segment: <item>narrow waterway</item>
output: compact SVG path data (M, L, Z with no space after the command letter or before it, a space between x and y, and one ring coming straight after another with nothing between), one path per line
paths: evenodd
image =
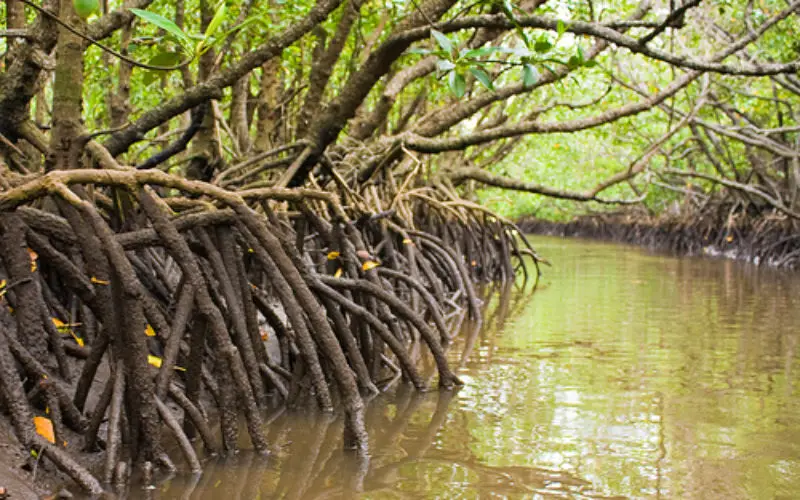
M180 475L164 481L153 491L131 490L131 497L251 499L258 498L353 498L360 489L362 498L652 498L751 499L800 498L800 396L798 392L798 339L800 328L800 275L720 260L675 258L651 254L636 248L588 241L533 237L538 251L552 261L535 294L512 290L491 295L486 323L472 340L462 337L450 353L466 386L458 391L417 394L400 387L369 404L370 461L357 461L341 452L341 423L335 419L284 413L273 415L269 436L277 451L267 461L245 452L231 459L206 463L207 472L195 483Z

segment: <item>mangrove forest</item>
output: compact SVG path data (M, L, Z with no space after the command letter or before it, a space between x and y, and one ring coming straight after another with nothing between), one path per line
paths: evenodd
M532 246L529 232L590 235L664 248L685 254L720 254L789 269L800 265L800 0L299 0L5 0L0 6L0 214L0 423L24 465L88 495L122 493L131 483L149 485L166 474L202 475L209 456L232 456L244 450L268 457L272 452L270 408L343 416L337 448L353 460L368 461L372 447L365 407L388 390L448 393L468 384L450 350L462 332L481 328L494 286L516 287L530 301L551 257Z

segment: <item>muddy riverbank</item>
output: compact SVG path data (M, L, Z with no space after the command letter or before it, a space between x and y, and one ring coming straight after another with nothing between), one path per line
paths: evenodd
M264 457L246 448L231 458L201 453L204 475L192 475L174 448L170 449L180 470L174 475L156 477L154 484L133 483L123 494L129 499L204 498L447 498L559 496L579 498L796 498L800 490L800 399L797 395L798 333L799 311L795 304L800 284L795 274L728 261L655 255L629 246L566 238L533 237L535 248L552 261L534 294L511 286L483 288L484 322L479 330L466 323L446 355L465 385L460 390L419 392L399 383L368 403L365 419L371 448L368 460L360 460L343 450L341 416L271 407L263 416L271 455ZM17 472L22 482L11 498L37 498L29 485L30 474L0 460L0 473ZM435 366L423 355L419 367L426 378L434 376Z
M633 244L679 256L696 256L701 255L716 256L749 262L754 264L793 269L800 268L800 228L796 221L774 214L755 217L728 216L723 209L701 215L665 215L654 217L634 213L596 214L577 217L567 222L557 222L538 219L534 217L524 217L517 223L523 232L531 234L582 237L614 242Z

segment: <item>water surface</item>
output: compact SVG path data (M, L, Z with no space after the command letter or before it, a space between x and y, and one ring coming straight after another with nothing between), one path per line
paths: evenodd
M130 496L243 499L260 498L354 498L412 498L692 498L749 499L800 498L800 397L797 393L800 275L721 260L671 258L624 246L577 240L533 237L538 250L552 261L534 295L513 290L491 294L485 326L471 339L462 337L449 353L466 385L460 391L418 394L401 386L370 403L367 419L371 437L370 461L360 461L341 452L341 422L335 418L285 412L273 415L268 434L277 451L267 461L245 452L231 459L206 462L206 472L195 485L184 476L176 476L149 493L133 490Z

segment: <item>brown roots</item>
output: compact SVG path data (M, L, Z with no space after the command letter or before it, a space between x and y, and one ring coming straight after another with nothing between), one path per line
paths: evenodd
M518 224L527 233L587 237L634 244L679 255L698 255L719 256L747 261L755 264L794 269L800 268L800 228L797 221L775 211L754 212L740 203L708 203L704 210L677 214L666 214L656 217L636 213L602 214L580 217L568 222L554 222L524 217Z
M460 384L444 353L463 316L480 319L480 302L473 281L513 281L520 266L528 277L524 256L534 253L512 225L442 190L423 189L381 194L375 186L360 194L344 189L341 199L329 192L307 189L257 189L233 191L151 170L120 169L59 171L17 180L0 194L0 389L20 444L41 454L92 494L103 491L97 475L106 484L124 483L132 472L148 477L154 470L175 468L163 448L162 432L167 428L191 472L201 472L201 463L190 439L199 436L208 452L235 452L240 441L238 421L242 418L254 450L269 452L261 410L272 404L300 405L308 401L327 413L340 406L345 412L345 446L365 453L364 399L402 378L421 391L432 383L417 369L420 351L433 358L441 388ZM74 457L79 450L102 455L103 470L88 471ZM52 422L53 435L35 432L34 414Z

